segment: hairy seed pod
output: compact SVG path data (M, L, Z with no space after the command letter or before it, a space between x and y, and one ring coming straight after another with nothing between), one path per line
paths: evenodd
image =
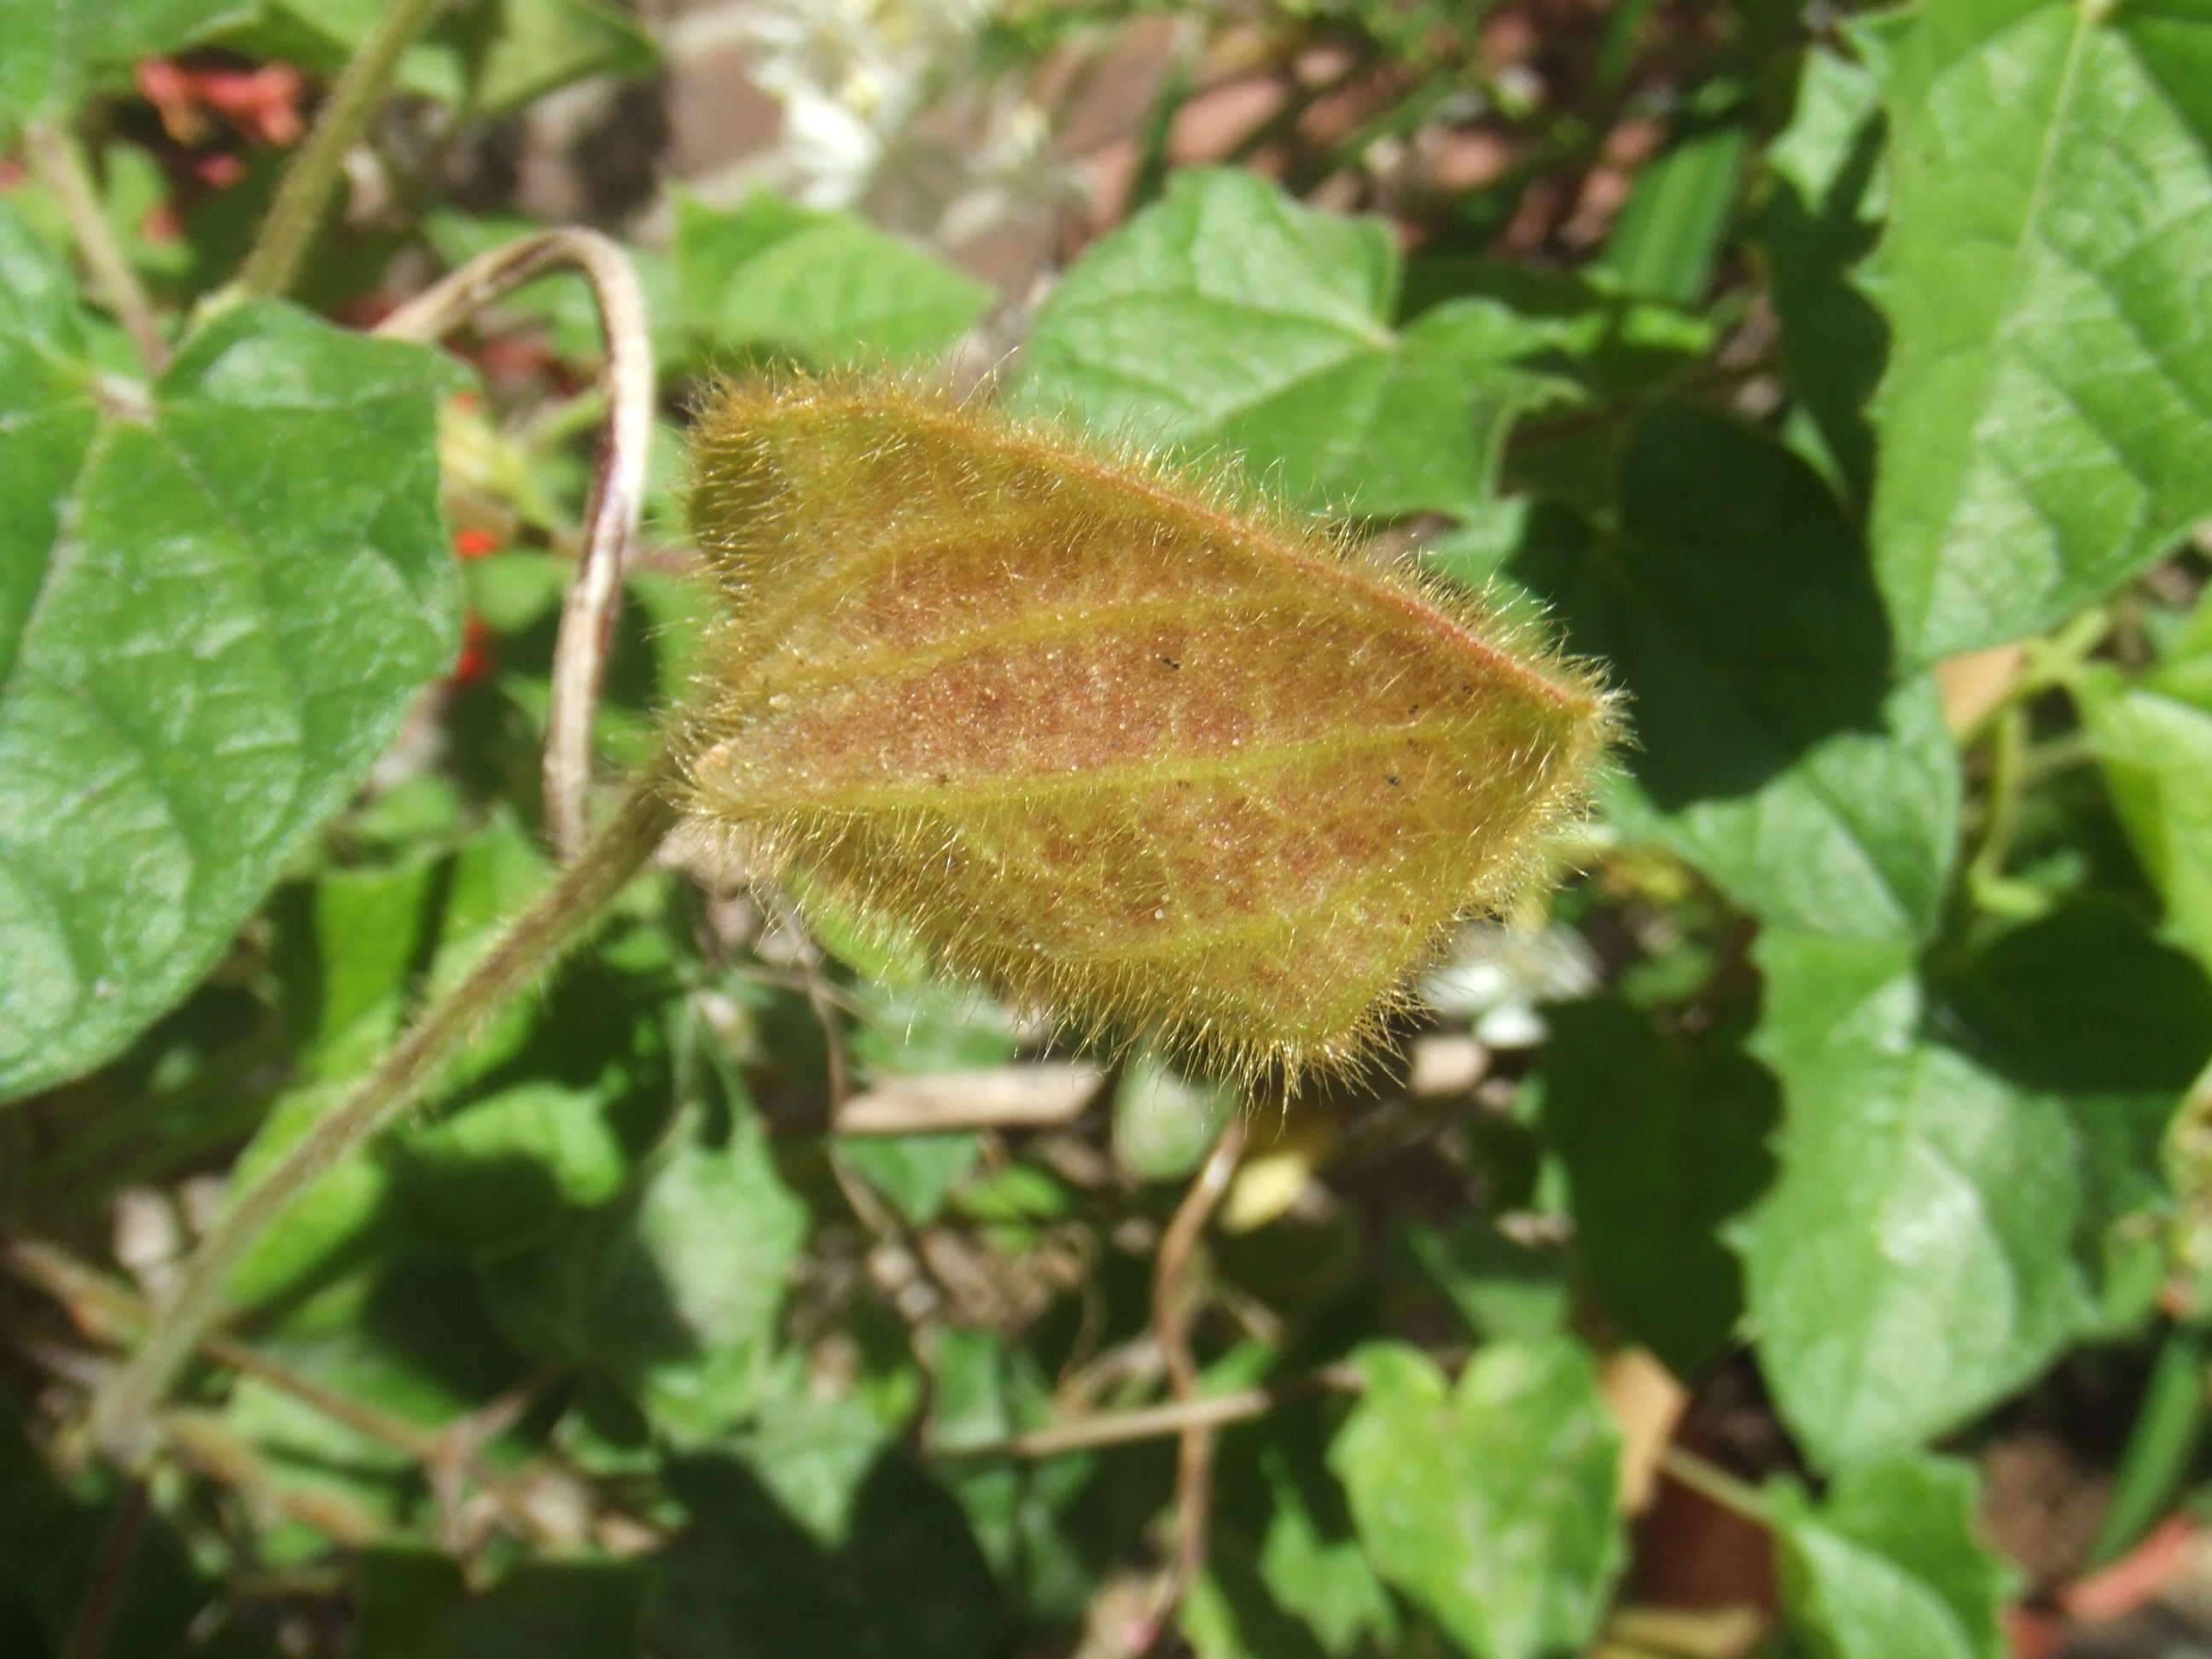
M817 890L908 929L948 965L1091 1035L1149 1029L1193 1057L1240 1072L1344 1067L1371 1048L1408 978L1460 915L1503 909L1550 870L1556 830L1580 808L1616 725L1611 698L1589 670L1508 637L1468 597L1362 561L1316 527L1157 463L901 382L800 380L720 390L700 414L690 514L724 601L705 676L678 727L687 811Z

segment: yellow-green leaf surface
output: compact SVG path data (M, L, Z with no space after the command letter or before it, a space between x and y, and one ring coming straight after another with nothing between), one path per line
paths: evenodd
M1546 864L1547 832L1577 804L1610 730L1607 700L1583 672L1516 650L1480 616L1283 520L1240 513L1142 465L1101 459L1066 439L905 389L799 386L727 396L703 422L692 516L732 611L690 738L694 811L745 830L834 896L908 924L952 965L1086 1028L1158 1026L1176 1043L1238 1064L1342 1064L1373 1042L1381 1010L1457 913L1509 904Z
M2212 14L2197 3L2154 7L2044 0L1942 0L1885 29L1881 57L1893 142L1891 233L1882 246L1880 291L1894 341L1877 415L1881 454L1873 511L1873 542L1902 658L1911 664L2046 629L2144 568L2212 507L2212 336L2203 327L2204 270L2212 265Z
M207 971L302 838L345 801L423 684L451 659L457 592L438 505L433 394L442 371L426 351L344 334L287 307L263 303L229 312L193 338L150 388L106 381L86 362L84 331L58 266L0 210L0 1098L74 1076L111 1055Z

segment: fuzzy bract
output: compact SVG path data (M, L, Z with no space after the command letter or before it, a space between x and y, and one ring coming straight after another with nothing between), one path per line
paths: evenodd
M1463 914L1502 911L1552 870L1557 829L1579 809L1615 726L1610 698L1589 671L1506 635L1468 597L1363 560L1312 526L1157 463L900 382L799 380L722 390L702 411L696 438L690 516L721 601L708 667L679 731L688 810L820 892L906 929L954 969L1091 1035L1148 1032L1229 1070L1341 1068L1371 1049L1409 977Z

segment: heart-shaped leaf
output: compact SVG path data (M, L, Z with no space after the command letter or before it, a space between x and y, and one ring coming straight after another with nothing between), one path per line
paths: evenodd
M350 336L281 305L254 304L228 312L192 339L149 390L115 386L92 368L64 275L3 209L0 212L0 1099L76 1075L112 1055L208 970L300 841L345 801L424 683L451 660L458 597L438 501L433 394L443 371L422 349Z

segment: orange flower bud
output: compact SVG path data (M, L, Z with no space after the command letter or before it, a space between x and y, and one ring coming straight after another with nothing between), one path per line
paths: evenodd
M1375 568L1313 526L1164 467L902 383L800 381L719 392L698 423L690 513L727 608L679 735L689 812L825 893L910 931L948 966L1093 1036L1150 1028L1184 1052L1237 1071L1345 1067L1372 1047L1408 980L1462 913L1500 911L1551 870L1557 829L1579 809L1616 725L1611 697L1588 669L1507 637L1473 600L1400 570Z

